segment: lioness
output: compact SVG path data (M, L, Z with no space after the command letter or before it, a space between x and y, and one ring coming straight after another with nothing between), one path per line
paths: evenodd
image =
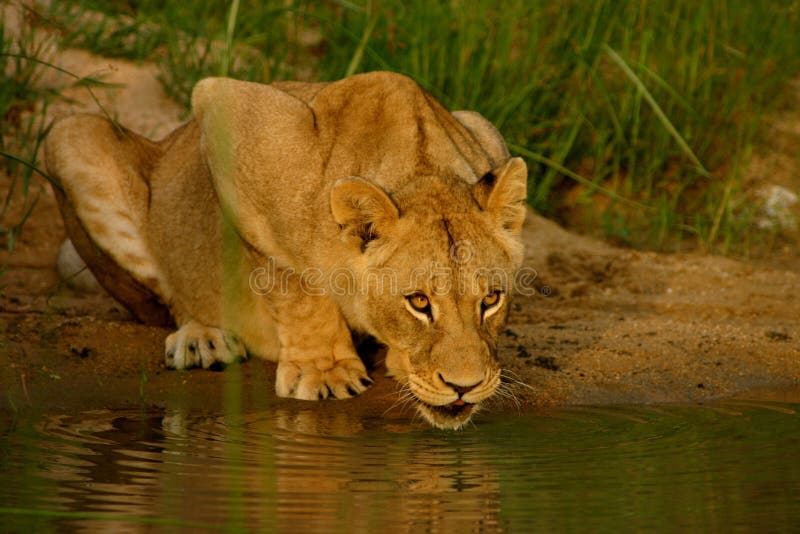
M387 72L373 72L330 83L281 82L268 85L212 77L199 82L192 93L193 119L159 142L151 141L96 115L76 115L59 120L46 140L46 166L62 188L56 192L69 237L102 286L145 323L175 323L179 329L166 338L166 365L171 368L218 367L250 355L277 361L276 394L308 400L352 397L373 384L354 348L352 333L366 333L387 346L385 365L428 421L440 428L458 428L468 420L477 404L494 394L501 380L495 345L507 315L509 291L523 254L520 234L525 212L527 169L521 158L511 158L500 134L485 118L471 111L449 112L409 77Z

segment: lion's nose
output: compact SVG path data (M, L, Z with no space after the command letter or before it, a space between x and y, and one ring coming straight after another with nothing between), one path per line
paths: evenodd
M457 394L461 397L481 384L482 380L477 382L470 385L462 385L449 381L440 373L438 373L439 379L446 385L455 390Z

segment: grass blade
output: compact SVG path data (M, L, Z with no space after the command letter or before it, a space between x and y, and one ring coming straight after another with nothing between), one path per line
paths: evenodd
M574 172L555 161L540 154L536 153L516 144L509 143L509 149L537 162L541 163L585 186L591 191L596 191L605 195L614 200L626 205L646 211L654 211L653 207L625 198L613 191L597 184L586 178Z
M346 70L345 77L355 74L362 60L365 49L376 26L378 21L378 17L377 12L373 8L372 2L369 2L367 11L370 17L358 45Z
M11 154L1 151L0 152L0 157L4 157L22 164L43 177L49 182L56 188L60 191L63 191L59 183L44 171L37 167L35 164Z
M694 152L680 134L658 104L641 80L627 64L621 56L607 44L602 45L607 54L614 63L618 65L625 74L634 84L644 99L645 99L664 127L676 141L682 150L693 163L701 174L708 177L710 173L701 162Z
M220 69L220 76L229 76L233 50L233 42L239 7L239 0L232 0L228 16L226 28L225 41L226 45L223 60Z

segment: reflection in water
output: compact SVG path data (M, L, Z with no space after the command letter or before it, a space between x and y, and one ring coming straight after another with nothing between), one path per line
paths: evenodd
M4 530L59 529L126 532L150 531L153 526L232 528L287 531L334 530L374 530L388 526L401 531L501 530L525 525L543 530L677 527L708 530L754 527L778 530L795 526L800 518L800 442L800 419L790 404L733 402L709 408L582 408L534 413L483 422L477 428L460 432L442 432L402 422L365 418L342 412L321 414L311 406L234 416L190 414L176 409L149 413L104 411L45 418L26 426L22 424L0 441L0 522Z

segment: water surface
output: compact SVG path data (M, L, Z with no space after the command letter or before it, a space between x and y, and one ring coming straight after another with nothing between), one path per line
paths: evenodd
M0 531L109 529L134 532L151 530L346 531L387 531L566 530L729 530L789 531L800 525L800 418L797 404L731 402L693 407L572 408L509 414L482 414L475 425L458 432L437 431L410 419L365 418L345 413L322 414L307 405L239 415L172 410L87 412L75 415L48 415L15 422L0 439Z

